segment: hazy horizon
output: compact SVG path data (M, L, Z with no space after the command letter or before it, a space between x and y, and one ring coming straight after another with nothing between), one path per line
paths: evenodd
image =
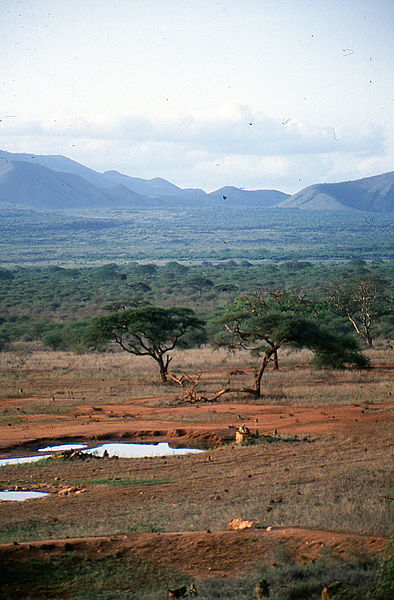
M161 177L181 187L200 187L208 192L226 185L254 189L277 189L292 194L311 184L352 180L394 170L393 30L394 4L388 0L349 0L291 1L255 0L214 2L201 0L198 4L190 0L96 1L26 0L2 0L0 48L5 59L2 66L0 116L0 147L10 152L63 155L100 172L110 170L145 179Z

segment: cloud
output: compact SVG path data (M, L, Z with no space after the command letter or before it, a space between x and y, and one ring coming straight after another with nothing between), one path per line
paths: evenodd
M183 187L201 187L207 190L213 190L225 185L234 185L250 189L263 188L275 188L292 193L312 183L354 179L390 170L393 163L385 148L385 140L382 128L370 125L354 128L333 129L330 125L322 126L302 123L286 115L278 120L246 107L226 105L219 110L191 115L170 115L152 118L145 115L132 115L110 118L100 115L92 115L88 118L71 118L65 113L34 120L15 118L0 122L0 147L13 152L33 152L39 154L63 154L99 171L114 169L132 176L147 178L161 176Z
M229 155L247 155L252 156L355 152L369 155L382 153L384 146L384 134L381 127L370 126L354 129L336 130L328 124L320 125L307 125L288 116L278 120L246 107L240 106L231 111L225 109L214 114L195 116L190 114L177 116L152 118L144 115L130 115L107 118L93 115L89 118L69 119L64 116L27 121L16 118L5 127L0 129L0 137L3 131L13 136L28 135L63 137L72 137L76 139L103 140L144 144L159 143L188 146L191 150Z

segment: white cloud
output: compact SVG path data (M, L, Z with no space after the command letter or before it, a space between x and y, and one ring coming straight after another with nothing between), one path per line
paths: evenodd
M279 120L245 106L227 104L215 111L152 118L145 115L131 115L108 118L99 114L93 114L88 118L72 118L63 112L37 119L10 118L0 122L0 147L11 152L33 152L39 154L63 154L99 171L114 169L130 175L146 178L161 176L183 187L200 187L210 190L226 185L234 185L250 189L263 188L275 188L292 193L312 183L354 179L390 170L393 164L385 151L385 139L382 127L367 125L361 127L334 129L328 124L318 125L300 122L285 115Z
M195 150L207 152L242 155L277 155L347 152L359 152L367 154L377 154L383 152L384 138L382 127L370 126L360 128L336 130L328 124L318 126L302 123L285 116L280 120L267 116L260 112L241 106L231 111L225 110L206 116L194 116L190 114L165 118L153 118L143 115L120 116L108 119L98 116L93 116L88 119L67 119L62 115L49 119L39 119L27 121L15 118L0 130L0 137L3 131L12 136L28 135L60 137L72 137L76 139L109 140L122 142L127 140L130 144L139 143L149 143L184 144Z

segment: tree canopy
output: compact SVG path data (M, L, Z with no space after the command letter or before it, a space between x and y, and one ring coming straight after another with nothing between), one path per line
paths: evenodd
M223 327L222 333L217 336L216 343L231 349L240 348L246 349L263 358L255 375L254 387L241 390L260 396L261 390L261 380L268 363L277 357L278 350L285 345L297 348L308 348L314 352L316 364L341 368L350 363L360 368L367 366L367 361L358 348L357 342L353 336L332 330L319 319L315 309L315 305L304 296L280 290L273 292L258 291L239 298L226 309L221 319Z
M151 356L158 364L162 381L167 381L168 367L172 358L168 353L176 347L186 348L205 342L204 321L196 317L193 310L186 308L164 308L149 306L127 309L93 319L85 336L87 343L99 345L104 343L115 342L124 350L132 354L140 356Z
M369 346L373 346L373 338L372 334L373 328L380 317L392 313L392 300L389 296L385 282L381 278L368 274L353 279L347 282L334 282L327 286L327 295L329 306L334 313L347 319L352 325L356 333L364 339Z

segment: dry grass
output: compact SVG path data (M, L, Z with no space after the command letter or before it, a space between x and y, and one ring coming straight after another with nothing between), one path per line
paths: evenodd
M257 520L264 526L292 526L365 534L388 534L393 522L393 503L389 499L393 494L392 464L389 439L384 438L379 446L371 446L365 452L365 441L332 436L312 442L265 444L249 447L225 447L209 451L210 461L206 454L177 457L73 462L47 462L22 466L3 467L0 472L3 487L27 482L41 489L50 482L50 488L67 486L79 481L86 491L78 496L65 499L57 497L7 507L7 502L2 506L3 526L0 533L1 541L105 535L155 531L224 530L234 517ZM165 481L165 485L139 485L134 483L153 479ZM115 487L110 482L117 478L134 482L130 485Z
M178 389L171 385L161 385L155 362L148 357L138 357L121 352L78 355L70 352L51 352L37 351L25 356L22 362L19 355L12 353L0 353L0 371L3 382L0 397L51 397L81 400L97 403L121 403L137 398L176 395ZM392 393L390 369L369 369L364 371L352 370L346 371L314 370L310 368L311 353L307 351L296 352L283 351L279 371L268 370L263 379L263 403L280 403L297 406L311 406L389 402ZM253 381L253 369L257 363L246 351L230 354L223 350L214 350L206 348L173 352L173 371L177 373L201 374L198 392L208 396L229 383L233 386L250 385ZM394 350L368 350L372 365L394 364ZM246 400L243 394L231 396L239 401Z
M389 423L381 420L354 438L349 434L322 435L313 443L264 444L242 448L223 447L209 452L210 462L205 454L181 457L96 461L3 467L0 472L3 487L29 482L40 488L49 484L61 487L77 480L84 482L87 491L77 497L65 499L57 497L10 506L7 502L0 505L2 518L1 541L57 537L127 533L135 531L164 531L224 529L233 517L259 520L263 525L309 527L361 533L386 534L393 523L393 486L390 441L392 434ZM135 357L122 352L79 355L70 353L37 351L23 357L23 361L13 353L1 353L0 373L3 383L1 393L4 398L17 397L20 401L0 404L0 418L18 424L33 413L44 415L65 415L83 405L125 404L134 398L142 399L152 397L163 406L175 403L178 387L158 384L155 362L147 358ZM372 364L381 366L364 371L319 371L309 368L310 354L306 352L285 352L278 372L270 370L265 375L264 397L258 403L316 407L352 404L365 406L392 401L390 393L393 350L373 350L369 351ZM215 392L230 378L233 384L245 385L251 382L253 361L247 353L230 354L206 348L173 353L176 372L201 373L201 390ZM146 487L135 485L116 488L110 485L89 484L89 480L109 480L119 476L135 480L163 479L174 483ZM225 415L217 413L213 404L209 416L204 415L204 421L220 424ZM257 402L241 394L234 394L225 399ZM201 420L197 407L187 418L189 422ZM27 397L37 397L33 405L22 401Z

